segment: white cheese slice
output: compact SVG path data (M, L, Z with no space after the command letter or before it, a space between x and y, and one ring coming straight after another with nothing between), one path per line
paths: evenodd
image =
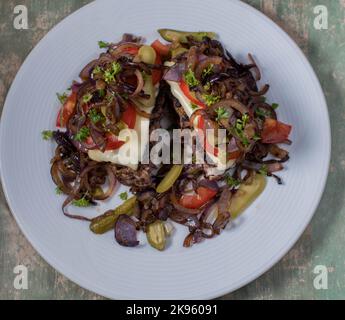
M171 81L167 81L170 86L171 90L171 92L173 95L180 103L189 118L193 115L192 114L198 109L192 108L192 106L191 101L185 96L180 87L178 83L178 82ZM215 175L219 175L223 173L227 169L232 168L235 164L236 160L230 160L225 164L224 159L226 162L226 156L222 155L220 155L216 156L206 151L207 154L212 161L219 169L220 170L215 170ZM169 62L164 65L171 66L172 66L172 62Z
M149 145L149 130L150 120L137 114L136 117L136 122L135 126L133 130L124 130L128 133L127 142L123 146L118 149L102 152L99 150L89 150L88 153L89 156L92 160L100 162L109 162L125 166L137 171L139 163L143 160L146 147ZM152 107L142 108L144 112L151 114L154 107L153 105ZM158 84L155 89L156 91L155 95L158 96ZM130 157L128 157L128 151L130 147ZM121 140L121 135L118 139Z
M126 166L134 170L137 170L139 164L143 157L145 147L149 142L149 128L150 120L141 116L137 114L136 118L136 122L135 126L133 130L125 130L128 134L128 139L126 143L121 147L119 149L102 152L99 150L89 150L88 153L89 156L92 160L100 162L109 162L121 165ZM144 111L151 113L153 108L148 108ZM127 153L130 147L130 157L126 156L126 151Z

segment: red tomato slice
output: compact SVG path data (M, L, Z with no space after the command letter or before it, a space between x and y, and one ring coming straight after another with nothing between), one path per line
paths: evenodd
M129 128L132 129L135 127L136 121L136 111L135 107L132 104L128 104L128 105L127 109L123 112L121 120L126 123Z
M197 111L197 112L193 114L191 118L191 122L192 126L196 126L194 121L198 116L197 123L197 129L200 136L204 138L204 145L205 149L208 153L212 154L217 157L218 157L219 153L219 148L215 147L211 144L209 142L206 136L207 129L212 129L212 128L211 124L207 125L203 116L200 112ZM236 159L240 157L242 153L239 149L235 151L227 153L227 160L232 160Z
M132 104L128 104L127 108L122 115L122 116L121 120L125 123L127 124L128 128L132 129L135 127L136 121L136 112L135 108ZM107 142L105 150L107 151L111 150L115 150L118 149L125 144L125 142L120 140L119 140L117 136L111 133L107 133L106 136Z
M72 115L74 111L76 105L77 99L77 93L73 92L67 99L63 106L61 108L58 114L56 122L56 126L59 127L65 127L68 121Z
M288 139L290 132L291 134L292 126L283 123L273 119L267 119L265 121L263 131L261 135L262 141L263 143L270 144L281 143Z
M123 141L118 140L118 137L115 135L111 133L107 133L106 135L107 141L106 147L105 149L106 151L119 149L119 148L125 144L125 142Z
M164 57L168 55L170 50L170 46L162 43L157 39L150 45L154 48L158 55Z
M191 102L204 109L206 108L206 105L204 104L200 101L194 97L190 91L188 84L183 80L182 80L179 85L183 93Z
M198 121L198 133L204 138L205 150L209 153L214 155L217 157L219 153L219 149L218 148L213 146L209 143L206 135L207 133L207 129L205 125L205 121L203 117L203 116L200 115Z
M158 69L154 69L152 72L152 79L153 85L155 85L161 81L162 75L162 71ZM155 64L157 65L161 65L162 63L162 62L161 58L159 54L157 54Z
M139 48L137 47L125 47L127 48L123 48L121 51L121 53L127 53L133 55L137 55L139 50Z
M212 199L217 193L217 191L203 187L198 187L195 195L182 195L182 196L180 200L180 204L184 207L190 209L196 209L201 207L206 203Z

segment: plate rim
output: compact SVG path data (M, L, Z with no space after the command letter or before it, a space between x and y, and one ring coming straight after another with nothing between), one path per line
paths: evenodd
M233 2L264 20L283 37L301 59L310 74L313 84L320 94L322 99L321 103L327 116L325 120L325 134L327 134L326 141L328 144L326 152L326 170L322 174L321 188L318 192L316 199L312 207L311 213L305 224L303 224L295 234L291 235L289 242L285 243L285 248L262 267L260 272L256 272L246 278L240 283L232 288L218 290L217 293L203 293L198 296L198 299L214 299L233 292L247 285L260 277L267 272L283 258L293 247L300 238L310 223L316 212L319 206L326 187L331 160L332 141L330 117L326 98L319 79L307 56L287 32L274 21L259 10L252 6L240 0L226 0ZM54 259L41 253L40 243L33 243L25 228L21 223L14 210L12 210L13 206L8 192L4 177L2 160L4 148L2 143L3 139L4 131L2 124L10 112L9 103L9 98L18 79L19 74L24 67L29 64L32 56L36 53L42 42L64 24L66 19L71 19L74 15L79 14L88 8L98 3L94 0L73 12L64 18L48 31L40 41L32 49L24 60L16 74L7 93L3 107L0 122L0 178L5 198L11 213L25 238L40 256L54 269L73 283L88 291L109 299L133 299L135 298L125 297L120 294L110 296L104 293L102 288L91 287L88 285L80 283L79 279L73 279L60 270L52 260Z

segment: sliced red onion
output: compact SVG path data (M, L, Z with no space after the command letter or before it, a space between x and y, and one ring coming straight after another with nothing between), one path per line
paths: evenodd
M97 200L104 200L110 197L113 193L115 189L117 180L116 179L114 172L109 165L108 165L106 169L107 170L108 184L108 190L101 195L99 196L94 196L94 199Z
M217 203L218 209L218 216L216 220L213 225L215 232L219 233L221 229L224 229L228 223L230 219L230 211L229 213L230 202L232 195L231 190L227 188L225 189L224 189Z
M183 76L186 71L186 67L185 63L178 63L168 69L168 71L164 74L163 79L167 81L181 82Z
M75 81L74 81L71 87L71 89L73 93L77 93L81 85L81 84Z
M214 203L211 205L205 210L200 219L202 223L210 224L214 225L213 224L216 220L218 216L218 204L216 203Z
M138 95L142 90L144 86L144 80L141 72L137 69L135 71L135 75L137 78L137 86L135 90L131 95L132 97Z
M268 149L270 154L271 154L275 157L281 160L287 158L289 154L289 152L281 148L274 144L270 145L268 145Z
M281 163L277 162L276 163L268 164L267 167L267 171L270 173L272 173L280 171L284 169L284 167Z
M187 67L193 71L194 71L196 66L198 62L197 47L194 46L190 48L187 55Z
M201 62L198 65L195 70L195 75L197 79L201 79L203 71L208 67L211 65L217 65L221 64L223 59L221 57L215 56L213 57L209 57L205 59Z
M219 187L216 181L205 179L204 179L202 180L198 183L199 188L200 187L204 187L208 189L215 190L213 191L218 191L219 189Z
M105 151L106 145L106 141L103 135L104 134L100 132L93 127L91 126L90 130L90 134L94 143L95 143L98 148L99 149L103 152Z
M193 244L200 243L203 239L203 235L201 230L197 230L193 232L192 232L186 237L184 241L183 246L187 248L187 247L191 247Z
M265 85L257 92L253 91L249 91L250 95L255 97L258 96L262 96L266 94L269 90L270 86L267 84Z
M239 150L237 143L236 138L232 137L227 147L227 151L230 153L235 152Z
M93 70L95 66L99 63L99 59L96 59L92 61L85 66L80 73L79 76L83 81L85 81L90 78L92 70Z
M249 113L249 109L243 104L237 100L233 99L225 99L213 105L212 108L213 110L217 110L218 108L225 107L230 107L238 111L243 114L245 114Z

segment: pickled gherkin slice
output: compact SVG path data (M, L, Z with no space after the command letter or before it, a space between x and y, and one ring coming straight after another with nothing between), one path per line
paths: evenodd
M165 249L166 243L166 234L165 227L163 222L159 220L158 220L153 223L149 225L148 224L146 236L147 234L147 239L150 245L154 248L158 250L162 251Z

